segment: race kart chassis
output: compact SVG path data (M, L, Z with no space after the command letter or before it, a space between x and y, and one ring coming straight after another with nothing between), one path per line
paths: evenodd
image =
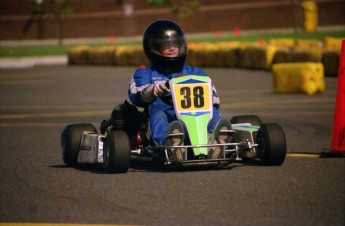
M280 165L284 162L286 155L286 144L284 132L277 123L262 123L260 118L255 115L241 115L232 117L229 125L220 128L219 133L208 133L207 125L213 116L213 93L211 80L208 76L186 75L169 80L169 85L171 92L171 96L177 120L183 125L184 133L178 132L166 135L166 137L177 136L185 137L181 145L170 146L153 144L150 134L147 118L145 112L139 112L135 106L126 102L113 111L110 119L101 122L101 133L100 135L92 124L76 124L68 125L63 131L61 138L63 160L67 165L74 166L78 164L100 164L107 168L110 172L123 173L128 171L132 157L150 157L167 165L206 164L226 165L234 161L239 161L243 158L259 158L266 165ZM209 156L210 148L221 148L221 155ZM183 158L179 160L173 157L174 149L181 149ZM220 134L226 139L216 141Z
M248 138L244 141L227 143L217 144L191 145L160 146L149 146L145 147L141 146L137 149L131 150L131 157L142 157L144 156L151 157L163 156L162 161L167 165L174 164L178 164L182 165L186 164L203 163L209 163L211 162L221 164L227 164L234 161L240 161L244 157L258 157L256 149L259 145L254 143L253 133L257 132L252 128L259 128L248 123L246 124L237 124L231 125L237 130L222 130L219 132L232 134L233 137L239 137L235 135L241 133L242 138ZM99 164L103 165L106 163L107 149L106 135L83 131L81 138L79 152L77 162L81 164ZM211 148L216 146L221 147L223 151L223 155L222 158L213 159L209 159L204 155L197 156L193 158L189 158L188 151L197 148L203 148L201 147ZM176 162L172 161L171 156L168 149L183 148L184 150L185 160ZM179 136L180 134L176 133L169 136Z
M221 133L228 133L232 137L238 137L239 133L241 134L242 138L246 138L246 141L232 142L228 143L196 145L186 145L164 146L160 146L146 147L146 149L142 149L142 148L130 151L134 155L141 156L145 153L151 156L155 156L155 153L164 153L164 164L168 165L173 164L194 164L209 163L228 164L234 161L241 161L243 157L250 158L254 158L258 157L257 148L259 145L254 143L253 135L258 133L252 128L260 128L247 123L242 124L237 124L231 125L237 129L235 130L220 130ZM212 159L209 158L205 155L194 156L193 158L189 158L188 151L197 148L205 148L209 148L216 147L221 147L223 151L221 152L223 153L222 158ZM184 149L184 160L176 162L171 161L171 159L168 149L180 148ZM168 136L178 136L181 134L172 134ZM246 127L249 128L251 129L246 129Z
M250 123L233 123L231 130L222 130L219 132L231 134L231 142L226 143L222 143L191 145L192 144L169 146L152 146L139 143L131 147L129 136L126 131L115 131L110 128L105 134L98 134L93 125L89 124L76 124L68 125L64 130L61 137L62 153L63 159L66 164L73 167L79 164L94 164L101 165L113 173L124 173L128 171L130 164L131 158L137 158L148 157L162 162L166 165L186 165L191 164L202 165L207 164L220 165L224 166L243 159L256 158L260 159L264 165L280 165L284 162L286 155L286 144L284 132L280 126L276 123L270 123L258 125L253 125ZM214 147L221 147L223 151L223 155L215 159L209 158L205 155L193 155L193 149L198 148L211 148ZM185 160L179 161L173 160L170 150L175 148L184 148ZM259 124L257 116L246 115L233 117L231 121L253 121ZM177 136L181 134L176 133L171 136Z

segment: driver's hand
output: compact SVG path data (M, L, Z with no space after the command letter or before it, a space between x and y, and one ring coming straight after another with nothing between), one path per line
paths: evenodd
M165 85L166 81L158 81L154 83L153 91L153 95L157 97L162 97L166 95L166 94L170 92L170 89Z

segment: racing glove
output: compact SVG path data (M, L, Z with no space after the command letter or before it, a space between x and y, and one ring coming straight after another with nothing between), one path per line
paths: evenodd
M165 85L165 81L158 81L153 84L148 85L143 89L141 93L141 97L145 102L150 103L154 101L158 97L162 97L166 95L171 90Z
M153 91L153 95L157 97L161 97L165 96L169 91L170 93L170 89L164 84L167 82L163 81L158 81L154 83Z

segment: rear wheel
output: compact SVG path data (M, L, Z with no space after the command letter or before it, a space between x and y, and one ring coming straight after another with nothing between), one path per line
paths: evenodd
M125 173L128 171L130 163L130 144L128 136L126 132L122 131L112 131L107 135L106 139L105 156L105 164L108 170L112 173Z
M81 139L83 132L85 131L93 133L97 133L97 131L93 125L91 124L73 124L66 126L66 127L63 131L61 136L62 156L64 163L69 166L76 166L78 157Z
M251 123L251 124L256 126L260 126L262 123L261 119L256 115L239 115L231 118L230 122L232 123L230 124L245 123Z
M269 123L267 124L262 124L258 132L257 139L258 145L259 143L258 150L259 156L262 162L266 165L280 165L285 161L287 149L285 135L283 130L279 124L275 123Z

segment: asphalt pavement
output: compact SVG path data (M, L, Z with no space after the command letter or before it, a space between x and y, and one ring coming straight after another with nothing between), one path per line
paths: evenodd
M214 83L220 96L222 117L228 118L240 114L257 114L264 123L271 122L279 123L285 131L288 147L288 155L282 166L274 167L263 166L259 161L233 163L224 169L201 167L170 169L147 160L133 161L127 174L110 174L100 166L66 167L61 158L60 137L62 129L69 123L91 123L98 128L102 119L109 117L113 107L127 99L128 82L136 68L130 67L46 65L22 69L0 69L0 170L1 174L0 195L0 222L35 223L59 223L143 225L262 225L344 226L345 182L345 159L336 157L320 158L320 153L330 147L336 90L336 78L325 77L326 92L313 95L299 94L273 94L272 89L272 77L271 72L223 68L203 68L208 72Z

